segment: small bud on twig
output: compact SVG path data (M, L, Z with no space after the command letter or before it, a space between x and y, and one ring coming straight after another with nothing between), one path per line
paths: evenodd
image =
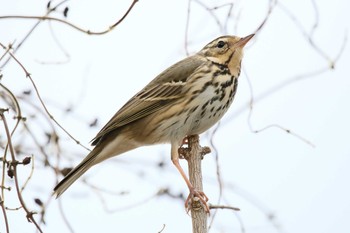
M13 167L10 167L7 172L7 175L11 178L15 177L14 176L14 172L12 168Z
M22 160L22 164L24 165L28 165L31 161L31 157L26 157Z
M69 9L70 8L66 7L65 8L63 12L64 17L68 17L67 16Z

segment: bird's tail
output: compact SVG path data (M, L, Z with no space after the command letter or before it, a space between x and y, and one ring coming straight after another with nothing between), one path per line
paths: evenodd
M70 171L63 179L63 180L58 183L54 189L54 194L57 198L61 195L80 177L90 168L95 165L107 159L121 154L127 151L131 150L140 146L136 141L130 140L130 136L126 135L121 135L110 140L106 140L95 147L83 160L83 161Z
M58 183L54 189L54 191L53 195L56 195L56 199L57 198L65 192L69 187L91 167L96 164L96 156L94 156L95 152L93 150L83 161L74 168Z

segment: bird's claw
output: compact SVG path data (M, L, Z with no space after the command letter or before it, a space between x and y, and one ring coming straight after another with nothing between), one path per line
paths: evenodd
M199 199L198 203L204 208L205 212L209 214L210 210L209 211L209 207L207 203L209 199L205 194L204 192L193 189L191 189L189 194L185 202L185 207L188 212L193 206L190 208L189 206L194 204L192 202L194 197L196 197Z

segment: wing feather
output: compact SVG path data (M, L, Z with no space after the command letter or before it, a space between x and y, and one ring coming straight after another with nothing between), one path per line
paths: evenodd
M92 141L92 145L98 144L101 139L113 131L117 130L126 125L132 123L153 113L159 111L173 102L182 97L186 94L185 86L187 81L193 72L206 62L197 55L194 55L183 60L175 64L164 71L153 80L144 88L127 102L110 120L101 130Z

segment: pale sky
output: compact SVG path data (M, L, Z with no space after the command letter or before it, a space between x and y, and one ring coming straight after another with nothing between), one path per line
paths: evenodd
M277 5L264 27L247 47L243 63L244 67L235 100L214 137L214 144L218 151L220 170L224 184L222 204L238 207L242 211L234 213L228 210L219 211L213 223L212 233L241 232L241 220L246 233L311 233L345 233L350 231L350 189L348 185L350 174L349 110L350 90L350 50L348 42L333 70L327 68L331 65L325 56L333 59L337 56L348 33L350 19L348 15L349 3L344 0L329 1L321 0L316 1L318 12L313 6L313 1L301 1L283 0ZM110 33L100 36L88 36L60 23L42 23L27 40L16 56L29 71L50 111L61 124L86 147L98 131L123 104L164 69L185 57L185 30L188 1L140 0L126 19ZM124 195L102 194L109 210L120 210L107 214L96 192L81 182L74 184L60 199L66 216L75 232L159 232L165 223L164 232L191 232L191 219L186 213L183 200L163 196L153 197L160 188L169 188L173 194L188 194L187 187L170 161L170 145L159 145L137 149L105 162L90 170L84 177L91 184L117 193L128 192ZM268 1L251 1L235 1L227 31L220 30L211 15L196 2L192 2L188 38L189 52L193 54L213 39L225 33L245 36L255 31L267 13ZM104 30L124 13L131 1L105 1L70 1L63 5L69 7L68 21L94 31ZM40 198L46 201L56 182L52 172L42 168L41 157L37 155L36 169L23 195L30 209L39 210L33 199ZM0 0L0 15L44 15L46 5L42 1ZM5 45L20 41L36 21L0 19L0 42ZM34 88L15 62L12 61L1 70L3 76L1 83L17 93ZM219 190L216 175L215 153L203 159L204 190L212 204L218 204ZM61 144L61 167L75 165L88 153L57 128ZM42 228L44 232L69 232L59 212L59 201L51 199ZM35 232L34 226L25 220L25 212L20 211L8 211L11 232ZM272 124L278 124L312 143L314 147L302 140L275 127L256 134L251 132L248 124L250 92L247 76L252 86L255 100L250 121L254 129L260 129ZM40 135L42 128L50 129L46 121L34 121L28 125ZM14 191L6 194L8 207L18 207ZM228 7L214 11L219 21L224 22L228 11ZM321 52L311 46L303 33L309 33L314 25L313 41ZM56 148L47 147L47 151L53 162L57 153ZM100 120L98 127L90 128L86 125L96 117ZM208 6L219 6L227 1L203 1ZM30 115L34 109L23 101L24 114ZM201 145L209 145L208 135L203 133ZM325 72L304 79L298 78L321 70ZM22 140L32 149L31 141L18 136L13 140ZM68 106L73 106L73 113L67 114L61 110ZM0 213L0 232L5 232L3 217ZM281 87L277 86L293 79L299 80ZM1 122L0 135L4 141L4 130ZM274 214L274 221L267 220L267 214ZM166 164L161 169L156 165L161 161ZM29 98L37 104L37 99L34 94ZM22 169L25 178L30 169ZM14 113L6 115L9 122ZM1 100L0 107L8 107ZM289 14L293 14L297 21L293 20ZM55 42L56 37L63 50ZM58 13L51 15L62 17Z

